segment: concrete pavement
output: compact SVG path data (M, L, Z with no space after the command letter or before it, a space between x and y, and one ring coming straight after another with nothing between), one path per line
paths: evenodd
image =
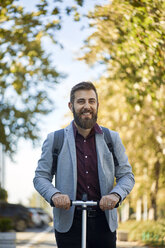
M148 246L144 246L139 244L138 242L134 242L122 241L117 241L117 248L150 248Z
M19 248L43 248L57 247L56 244L55 240L53 227L48 226L48 227L41 229L43 230L37 229L33 229L35 230L30 229L26 232L20 233L22 232L18 232L17 235L16 247ZM117 242L117 248L148 248L150 247L140 245L138 242L137 242L118 241Z

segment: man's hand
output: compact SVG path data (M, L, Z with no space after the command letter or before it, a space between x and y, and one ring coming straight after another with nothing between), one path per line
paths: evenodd
M70 199L68 195L60 194L61 193L56 193L56 194L52 196L52 200L56 208L62 208L66 210L68 210L70 207Z
M104 211L105 210L112 210L116 205L119 201L119 197L114 194L108 194L110 195L106 195L102 197L99 204L101 209Z

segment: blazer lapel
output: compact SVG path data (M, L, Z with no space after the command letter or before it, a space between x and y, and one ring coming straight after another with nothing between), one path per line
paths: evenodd
M103 165L104 159L104 138L103 134L96 134L95 139L96 137L96 149L97 153L98 169L98 173L99 177L100 185L101 194L104 195L105 195L106 184L105 177L105 173L106 173Z
M107 161L106 157L109 156L109 151L104 139L104 134L96 134L96 147L97 153L98 167L98 171L100 184L101 194L103 195L107 194L107 190L109 189L110 182L113 182L113 176L111 172L112 170L113 172L113 166L110 159Z
M66 138L68 143L70 155L71 156L71 160L73 167L74 187L75 193L76 195L77 185L77 162L76 153L75 140L73 130L72 121L71 124L67 127L65 129Z

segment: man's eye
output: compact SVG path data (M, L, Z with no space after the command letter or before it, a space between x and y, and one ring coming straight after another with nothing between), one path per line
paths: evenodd
M91 103L89 104L95 104L95 102L97 101L93 100L88 101Z
M79 100L78 102L79 104L83 104L84 102L84 100Z

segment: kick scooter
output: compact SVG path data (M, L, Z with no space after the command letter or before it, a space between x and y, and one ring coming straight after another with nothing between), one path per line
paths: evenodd
M89 201L83 200L87 197L84 196L82 201L80 200L75 201L71 201L71 206L80 206L82 209L82 235L81 248L86 248L86 244L87 228L87 214L88 208L94 206L98 206L99 204L99 202L95 201Z

